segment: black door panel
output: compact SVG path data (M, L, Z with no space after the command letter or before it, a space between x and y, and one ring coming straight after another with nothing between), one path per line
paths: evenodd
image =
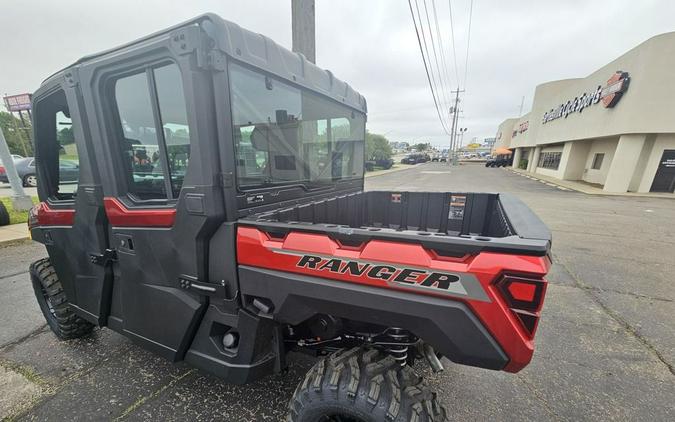
M108 247L107 232L107 221L103 206L103 198L98 169L93 163L92 138L79 86L57 79L51 85L43 86L34 98L35 148L38 177L38 195L51 209L71 212L74 218L66 224L43 227L38 234L47 247L51 262L63 286L68 301L80 316L95 324L106 325L108 315L112 277L110 267L94 264L89 257L103 253ZM67 147L68 153L67 160L63 156Z
M211 103L203 101L204 95L196 96L195 91L212 93L212 74L195 68L189 56L174 56L168 47L171 39L167 36L148 43L146 51L129 51L82 69L82 74L88 85L100 87L90 101L102 111L99 165L104 173L104 202L109 222L110 248L116 250L117 258L111 267L114 277L111 295L111 309L108 321L109 326L168 359L181 361L190 345L209 299L203 292L185 289L181 284L183 277L208 284L208 245L212 235L225 219L223 193L219 183L219 164L217 128ZM197 110L188 114L186 109Z

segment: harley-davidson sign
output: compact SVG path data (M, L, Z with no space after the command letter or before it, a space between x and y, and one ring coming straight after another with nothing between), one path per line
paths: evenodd
M611 108L615 106L628 88L630 80L628 72L618 71L608 79L604 87L600 85L593 91L584 93L577 97L564 103L544 114L542 123L544 124L562 117L567 118L567 116L575 112L581 113L584 109L601 101L606 108Z

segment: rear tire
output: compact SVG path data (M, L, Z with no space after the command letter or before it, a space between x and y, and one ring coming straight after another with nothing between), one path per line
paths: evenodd
M65 293L53 267L48 257L34 262L31 266L29 270L33 287L38 303L45 318L52 331L59 339L64 340L79 338L91 333L94 325L75 314L73 309L67 301Z
M401 367L392 357L377 350L357 347L349 350L343 349L317 362L307 374L303 382L297 387L289 405L288 422L329 422L333 421L376 422L384 421L399 422L407 421L424 422L443 422L448 420L446 409L439 404L435 393L429 389L410 366Z
M8 212L6 208L2 202L0 202L0 226L2 226L9 225L10 221L10 217Z

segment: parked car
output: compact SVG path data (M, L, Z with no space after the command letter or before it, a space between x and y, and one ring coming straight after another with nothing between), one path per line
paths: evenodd
M375 159L373 160L369 160L365 162L365 167L366 171L372 171L376 168L374 167L379 167L386 170L386 169L390 169L393 165L394 164L394 160L390 159Z
M14 165L24 187L37 187L37 176L34 157L27 157L15 160ZM77 183L79 176L79 166L77 162L69 160L61 160L59 162L60 181L62 184ZM4 166L0 166L0 182L9 183L9 179Z
M403 164L415 164L422 163L426 162L430 160L430 158L428 154L418 153L414 153L408 155L401 160L402 165Z
M494 158L488 159L486 162L485 167L504 167L512 165L512 157L510 156L505 155L501 155Z

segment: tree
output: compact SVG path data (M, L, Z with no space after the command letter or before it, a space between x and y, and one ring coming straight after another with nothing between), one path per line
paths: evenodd
M33 153L32 145L30 141L30 126L27 128L22 128L23 125L21 121L10 113L4 112L0 112L0 128L5 136L11 154L26 155L32 155Z
M366 134L366 160L382 160L391 158L392 150L388 140L384 135L371 133L367 131Z
M57 132L57 139L60 145L64 145L73 144L75 141L73 132L72 127L64 127Z
M413 150L414 149L419 152L422 152L427 150L430 149L430 143L418 143L413 146Z

